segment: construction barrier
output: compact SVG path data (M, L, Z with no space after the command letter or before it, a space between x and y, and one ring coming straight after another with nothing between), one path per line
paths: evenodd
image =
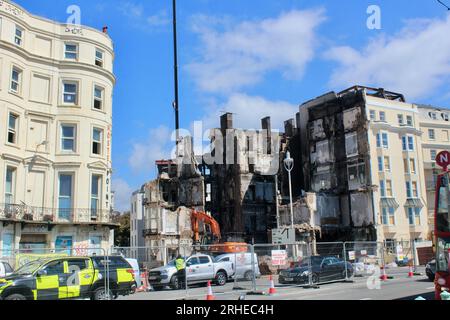
M243 244L230 248L227 244L217 245L200 245L160 246L136 248L112 248L110 251L112 255L132 256L139 263L141 281L136 294L149 294L147 299L157 299L161 296L151 293L157 291L172 291L170 298L175 299L203 299L207 282L211 281L210 286L216 297L222 294L236 294L236 299L243 294L278 294L301 287L311 288L335 282L366 281L369 289L378 288L386 281L399 277L411 277L411 272L416 276L416 271L413 265L400 266L392 264L394 254L403 253L401 249L392 251L392 243L360 241L362 242L347 242L311 243L301 242L289 244ZM184 275L176 271L175 260L178 256L182 256L186 263ZM414 256L407 244L403 242L402 247L408 256ZM211 271L212 266L224 265L222 272ZM160 270L163 265L165 272Z

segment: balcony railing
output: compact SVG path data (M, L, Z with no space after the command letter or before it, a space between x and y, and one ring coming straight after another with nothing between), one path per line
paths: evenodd
M55 208L45 208L22 205L10 204L0 204L0 219L4 219L35 222L72 223L110 223L112 218L110 210L98 210L74 208L65 209Z

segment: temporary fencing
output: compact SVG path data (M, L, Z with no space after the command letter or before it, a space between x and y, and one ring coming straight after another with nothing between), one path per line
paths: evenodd
M109 250L94 248L39 249L40 252L24 250L0 250L0 261L8 262L16 272L29 272L41 262L53 258L78 257L68 264L75 269L71 273L57 265L49 267L46 275L67 274L67 279L60 280L52 287L36 293L40 297L47 299L76 298L90 298L92 293L77 293L67 281L71 280L83 281L89 257L101 261L98 268L106 298L114 298L114 291L111 285L111 259L117 256L127 259L132 267L136 284L136 292L143 293L150 291L174 291L174 298L185 299L197 298L204 295L206 289L198 290L200 285L203 289L209 280L215 295L226 292L266 294L275 294L298 287L311 287L337 281L355 281L355 277L365 277L369 279L379 279L385 272L387 279L398 274L406 277L411 275L410 267L415 259L415 242L402 241L397 243L375 242L346 242L312 243L300 242L289 244L231 244L135 247L114 247ZM185 260L185 269L181 273L177 270L175 260L180 256ZM159 299L160 295L150 295L148 299Z

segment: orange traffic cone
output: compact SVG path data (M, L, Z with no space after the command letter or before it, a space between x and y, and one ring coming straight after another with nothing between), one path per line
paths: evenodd
M383 273L380 277L380 279L383 281L387 281L388 279L388 275L387 277L385 266L383 266L382 269L383 269Z
M409 269L408 277L410 278L414 277L414 274L412 266L410 266Z
M276 292L274 284L273 277L274 276L270 275L270 284L269 295L272 295L276 293Z
M211 281L208 281L208 293L206 299L207 300L215 300L215 298L213 294L211 285Z

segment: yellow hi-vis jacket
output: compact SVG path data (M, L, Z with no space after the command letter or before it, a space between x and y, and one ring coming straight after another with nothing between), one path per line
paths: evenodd
M184 259L180 258L182 259L176 259L175 263L177 271L179 271L185 269L185 263Z

